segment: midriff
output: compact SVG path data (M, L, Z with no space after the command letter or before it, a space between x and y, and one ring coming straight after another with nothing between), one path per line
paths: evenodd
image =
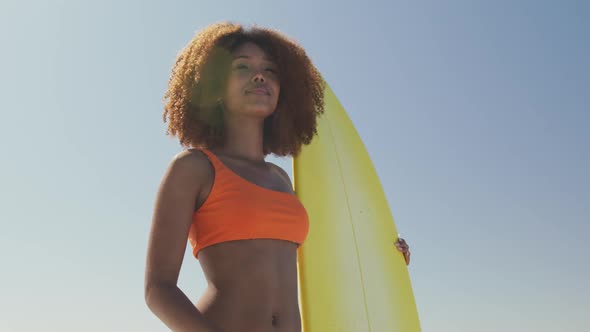
M289 241L272 239L251 239L219 243L203 248L199 254L199 261L208 284L207 289L195 304L198 310L214 325L221 328L223 332L301 332L301 321L298 300L297 269L297 244Z

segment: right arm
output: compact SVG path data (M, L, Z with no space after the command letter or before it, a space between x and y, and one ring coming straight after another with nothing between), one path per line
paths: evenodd
M145 276L145 301L151 311L169 328L175 332L217 332L222 331L206 320L183 292L176 286L185 250L190 227L197 197L207 178L208 168L208 162L205 157L200 154L194 154L189 151L183 151L175 156L169 165L159 187L155 204L147 252Z

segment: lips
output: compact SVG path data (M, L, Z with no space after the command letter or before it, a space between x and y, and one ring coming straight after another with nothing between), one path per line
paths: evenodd
M252 89L246 91L247 94L267 95L271 95L270 94L268 90L268 89L261 87L260 88L256 88Z

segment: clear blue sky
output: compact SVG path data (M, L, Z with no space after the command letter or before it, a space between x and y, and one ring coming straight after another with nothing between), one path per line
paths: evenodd
M35 331L167 331L163 324L149 311L143 300L143 277L148 234L156 191L167 164L181 148L175 139L165 136L161 100L175 56L198 29L223 19L275 28L299 41L337 94L364 141L381 178L396 224L413 249L410 271L423 331L584 331L590 326L590 273L588 236L590 232L590 42L590 5L584 1L331 1L157 1L9 1L0 3L0 92L2 114L0 180L0 263L0 330L8 332ZM194 302L206 287L199 264L187 251L180 278L180 287ZM292 173L290 159L268 158Z

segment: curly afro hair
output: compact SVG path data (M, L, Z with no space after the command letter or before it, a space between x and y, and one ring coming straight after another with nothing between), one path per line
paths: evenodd
M324 112L324 92L325 84L319 72L312 63L301 46L289 38L274 30L255 26L248 29L239 24L224 22L210 25L198 32L179 54L173 67L163 100L164 106L163 118L168 124L166 135L178 136L181 146L214 148L222 145L224 141L223 112L217 100L223 95L231 62L231 53L245 42L253 42L266 52L275 62L278 68L281 89L276 110L264 120L263 137L263 151L265 155L272 153L279 156L297 156L303 144L309 144L317 132L317 117Z

